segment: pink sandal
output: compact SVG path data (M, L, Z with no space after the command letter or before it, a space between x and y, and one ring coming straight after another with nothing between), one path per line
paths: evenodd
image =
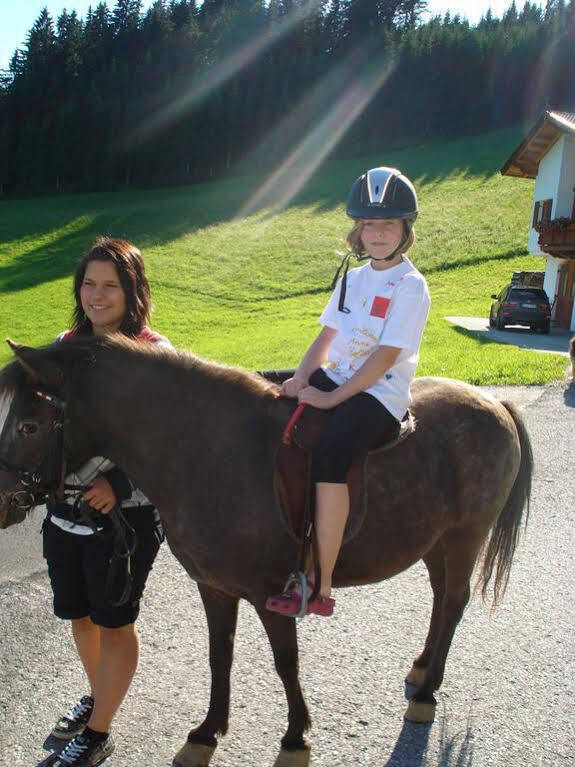
M314 600L308 602L307 614L314 614L326 617L333 615L335 604L335 599L318 594Z
M281 594L268 597L266 601L266 608L267 610L289 616L297 616L301 609L301 603L302 601L301 594L293 590L289 590L281 593Z

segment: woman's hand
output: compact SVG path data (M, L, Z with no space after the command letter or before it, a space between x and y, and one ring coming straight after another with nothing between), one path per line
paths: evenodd
M307 386L307 381L304 380L295 376L285 380L281 387L281 391L282 395L287 397L294 398L298 397L298 392L302 389Z
M305 403L320 409L331 409L335 407L339 404L336 394L337 390L326 392L320 390L312 386L307 386L300 389L298 393L298 401L301 403Z
M108 514L116 505L117 502L115 494L108 480L102 476L98 476L90 485L90 489L83 493L83 499L88 502L91 507L104 514Z

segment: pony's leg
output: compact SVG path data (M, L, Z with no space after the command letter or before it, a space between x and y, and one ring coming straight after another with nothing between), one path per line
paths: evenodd
M230 675L233 656L233 650L238 612L238 600L202 584L198 584L207 619L209 634L209 652L211 675L211 692L208 712L202 724L190 732L186 742L174 758L173 767L207 767L217 745L216 734L226 734L228 728L230 695Z
M422 683L410 701L404 717L407 721L418 722L430 722L434 719L436 703L434 692L440 687L443 677L447 656L455 631L470 597L470 580L481 545L485 535L485 530L467 529L446 532L440 542L444 553L445 575L445 586L437 629L430 626L430 632L433 643L429 645L429 664Z
M441 544L437 544L423 558L429 574L430 583L433 594L433 600L432 611L429 628L423 651L414 661L412 667L405 680L406 684L418 687L422 685L436 643L441 621L442 607L445 588L445 568L443 548Z
M302 692L299 680L299 667L296 621L270 612L263 609L258 609L258 614L265 628L273 653L276 670L284 686L288 707L288 728L281 741L281 749L273 767L307 767L310 759L310 746L304 737L304 732L311 727L310 716Z

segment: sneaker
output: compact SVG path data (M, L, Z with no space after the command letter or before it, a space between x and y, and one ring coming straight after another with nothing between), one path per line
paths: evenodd
M94 704L94 700L92 696L86 695L77 703L63 716L59 719L50 735L59 739L68 740L73 738L78 734L82 732L91 715Z
M84 732L75 736L65 748L57 755L52 763L52 767L95 767L100 764L114 752L115 744L111 735L107 735L104 740L96 740L87 736Z

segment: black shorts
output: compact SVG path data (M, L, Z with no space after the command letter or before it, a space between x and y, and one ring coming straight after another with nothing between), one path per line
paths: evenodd
M54 614L61 619L79 619L89 616L95 624L108 628L118 628L135 622L139 613L139 603L149 574L163 538L163 534L152 506L123 510L127 520L134 529L137 537L137 544L131 559L132 588L127 603L115 608L111 603L120 594L116 588L114 594L108 594L107 580L113 548L113 538L109 535L80 535L65 531L46 517L43 526L43 553L48 565L48 570L53 592Z
M366 392L359 392L330 411L330 416L318 443L312 453L312 463L311 472L313 481L342 484L346 483L346 475L354 461L366 455L370 450L396 439L400 430L400 423L377 398ZM339 387L320 369L313 373L309 380L309 384L323 391L332 391Z

